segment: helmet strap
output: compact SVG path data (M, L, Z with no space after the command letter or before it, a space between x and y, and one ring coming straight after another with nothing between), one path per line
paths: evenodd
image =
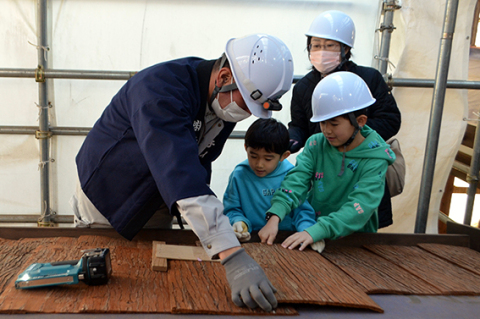
M345 50L345 44L341 43L340 44L341 60L339 65L338 65L337 69L340 70L345 63L346 62L347 62Z
M348 115L351 123L354 127L355 129L352 135L343 145L344 146L343 151L342 162L341 169L338 175L338 176L342 176L344 172L345 161L346 151L347 146L351 144L360 130L360 128L353 112L350 112Z
M351 112L347 115L349 116L350 123L351 121L352 126L354 126L355 130L351 137L350 137L344 145L345 146L347 146L351 144L360 130L360 128L357 121L355 116L354 116L353 112Z

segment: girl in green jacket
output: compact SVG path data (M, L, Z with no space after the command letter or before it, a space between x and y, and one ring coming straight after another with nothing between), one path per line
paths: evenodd
M394 162L395 156L386 142L373 130L365 124L367 120L366 108L375 102L365 82L356 74L349 72L336 72L328 76L316 86L312 96L312 122L320 122L322 133L315 134L308 139L302 153L298 155L296 166L287 175L272 199L272 205L266 214L267 224L258 232L262 242L273 243L278 231L278 223L291 211L307 198L316 212L317 223L303 231L293 234L282 243L283 248L293 249L300 245L299 250L303 250L309 245L320 253L325 246L323 239L335 239L346 236L354 232L376 232L378 228L377 210L384 192L385 175L388 166Z

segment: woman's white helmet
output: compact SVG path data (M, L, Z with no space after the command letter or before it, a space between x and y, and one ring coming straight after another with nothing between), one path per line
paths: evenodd
M376 99L372 95L367 85L363 79L354 73L345 71L340 71L328 75L317 84L312 95L312 111L313 115L310 122L320 122L328 120L343 114L345 114L365 108L375 103Z
M267 118L271 117L271 109L277 109L282 107L277 100L290 89L293 79L293 60L289 49L281 40L274 36L263 34L254 34L244 37L231 39L227 42L225 52L229 62L237 86L246 104L251 112L256 116L262 118ZM276 107L269 107L276 104Z
M333 40L337 41L353 48L355 37L355 26L353 20L346 14L340 11L333 10L322 13L315 18L306 34L308 36Z

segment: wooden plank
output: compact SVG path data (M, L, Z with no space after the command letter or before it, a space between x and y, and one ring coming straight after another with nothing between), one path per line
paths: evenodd
M322 255L327 259L345 272L364 288L367 294L404 294L427 295L436 295L440 294L440 290L413 275L391 262L362 248L350 247L340 247L332 248L327 246Z
M419 247L407 246L367 245L367 249L396 264L412 274L436 287L445 295L480 295L480 277L468 271L427 252Z
M154 247L156 247L156 257L178 260L203 261L214 261L218 262L220 260L212 260L205 251L203 247L192 246L172 245L158 244Z
M294 315L298 313L292 308L287 306L281 306L271 313L268 313L260 309L250 309L243 307L237 307L231 300L231 294L223 266L218 263L189 261L183 260L170 260L170 268L168 272L169 291L171 292L171 303L172 313L189 313L212 314L225 315L229 314L242 315Z
M281 303L301 303L369 309L378 312L384 311L373 301L354 280L347 276L339 269L319 254L312 250L302 251L286 249L277 244L271 246L257 243L243 244L244 249L260 264L273 285L277 290L277 300Z
M157 257L156 254L156 246L162 244L163 246L166 242L154 241L153 240L152 249L152 270L155 271L159 271L166 272L168 269L168 263L166 258Z
M418 246L423 249L439 257L460 267L470 271L480 276L480 253L471 249L464 247L453 246L449 245L431 244L419 244Z

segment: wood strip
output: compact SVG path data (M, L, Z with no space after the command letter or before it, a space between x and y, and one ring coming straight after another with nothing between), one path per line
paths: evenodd
M396 264L417 277L429 283L437 288L445 295L480 295L480 277L466 270L448 262L415 246L395 246L373 245L367 245L367 249Z
M268 313L260 309L250 309L243 307L237 307L231 300L231 294L223 266L219 263L177 260L170 260L170 268L168 274L169 291L171 292L171 301L172 313L220 314L249 315L294 315L298 314L293 308L284 306L279 307L273 313Z
M214 261L208 255L205 251L203 247L192 246L174 245L156 244L156 257L179 260L202 261Z
M156 257L156 250L157 250L156 246L159 245L164 245L165 243L166 242L154 241L153 240L152 251L152 270L155 271L159 271L166 272L168 269L168 263L166 258Z
M377 305L363 290L357 283L319 254L312 250L302 251L285 249L277 244L271 246L257 243L243 244L245 249L262 267L273 285L278 290L277 298L280 303L304 303L369 309L378 312L383 312L382 308Z
M416 277L395 264L381 257L362 248L350 247L334 247L336 248L327 247L322 255L327 259L345 272L364 288L367 294L404 294L427 295L437 295L441 293L439 289Z
M455 264L460 267L470 271L480 276L480 252L475 251L466 247L453 246L449 245L431 244L418 244L419 247L447 261Z

